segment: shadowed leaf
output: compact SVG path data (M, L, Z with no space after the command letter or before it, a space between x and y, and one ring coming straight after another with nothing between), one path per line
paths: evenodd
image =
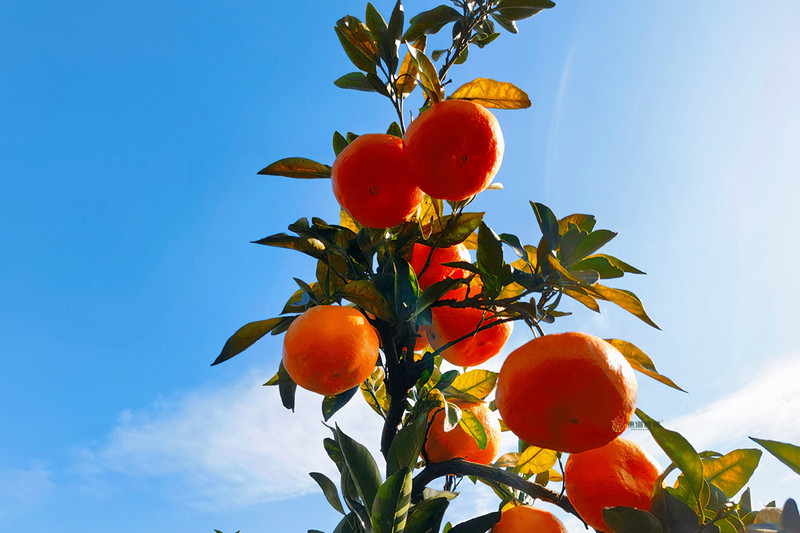
M394 316L392 309L390 305L381 293L373 281L367 280L359 280L348 283L337 291L337 295L350 301L376 316L385 320L392 320Z
M409 21L410 26L402 37L402 41L412 41L423 35L436 33L440 30L447 24L461 19L461 14L450 6L441 5L430 10L422 12L414 17Z
M311 472L309 475L316 481L322 490L325 497L332 507L344 515L345 513L337 492L335 484L328 477L321 473L315 472Z
M319 179L330 178L331 171L331 167L306 158L298 157L291 157L282 159L271 164L257 173L261 175L272 175L281 176L299 179Z
M648 512L629 507L615 507L603 509L603 518L610 529L615 533L662 533L663 531L661 524L656 516Z
M366 92L377 92L368 79L366 75L360 72L353 72L344 75L334 81L334 85L340 88L356 90Z
M458 524L449 530L449 533L485 533L491 529L501 519L501 513L497 511L474 518Z
M336 395L327 395L323 398L322 405L322 412L324 420L327 421L339 410L345 405L346 405L359 389L356 385L355 387Z
M387 456L387 473L390 475L404 467L412 468L419 457L425 438L427 427L427 417L421 415L410 424L402 428L397 434L391 444Z
M407 520L404 533L423 533L438 532L445 512L449 504L449 497L443 496L426 499L412 508Z
M372 507L376 494L381 483L381 477L380 472L374 459L366 447L351 438L339 429L337 425L334 431L345 462L360 497L368 509Z
M285 368L281 360L278 373L279 377L278 385L279 389L279 393L283 406L287 409L294 411L296 390L297 386L288 373Z
M219 364L226 361L245 350L271 331L281 322L281 318L270 318L272 319L252 322L245 325L238 329L225 343L220 354L211 365L212 366Z

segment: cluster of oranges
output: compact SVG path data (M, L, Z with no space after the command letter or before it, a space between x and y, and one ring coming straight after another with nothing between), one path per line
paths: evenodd
M392 227L407 220L415 213L426 194L434 198L455 201L464 200L480 192L488 186L500 167L504 149L503 137L497 119L482 106L465 100L449 100L434 105L412 122L402 139L391 134L366 134L355 139L337 157L331 172L333 191L339 203L359 224L374 228Z
M495 405L506 426L526 444L569 453L564 474L565 489L574 507L587 523L599 531L608 531L602 513L604 507L630 506L649 511L651 492L659 474L654 462L635 443L619 438L635 411L637 384L630 364L610 343L585 333L565 333L538 337L510 353L498 374ZM339 154L332 168L333 191L340 204L360 224L374 228L389 228L412 218L425 195L459 202L478 193L489 184L500 166L504 143L496 118L484 108L471 102L454 100L435 104L413 121L402 139L388 134L369 134L358 137ZM365 315L353 307L328 305L312 307L290 325L284 341L283 363L290 376L301 387L327 396L350 390L370 376L380 355L381 340ZM420 327L416 349L423 349L428 343L453 365L464 367L480 365L499 353L511 334L511 325L488 311L457 303L482 293L480 278L474 277L442 297L457 304L432 307L432 325ZM483 449L459 426L445 432L442 409L429 412L429 429L425 445L425 457L435 463L458 457L489 465L499 452L501 427L497 417L484 403L455 400L454 405L473 414L484 427L488 441ZM464 244L439 249L416 243L408 256L422 290L446 278L467 279L470 273L446 264L472 261ZM552 514L523 505L507 509L493 531L497 533L528 531L567 532Z

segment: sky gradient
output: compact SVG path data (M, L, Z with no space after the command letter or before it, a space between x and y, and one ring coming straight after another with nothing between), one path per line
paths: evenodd
M332 163L332 131L381 132L393 118L393 109L381 96L336 89L331 81L352 70L331 28L343 14L364 15L361 2L56 2L0 0L0 224L0 351L5 361L0 388L0 527L29 533L164 532L332 530L337 520L306 472L332 469L322 450L319 397L301 393L295 415L282 410L275 390L259 386L276 370L282 340L271 336L226 364L209 368L227 337L245 322L274 316L295 288L291 277L313 278L313 263L298 254L248 244L304 216L339 217L329 183L256 176L257 171L276 159L296 155ZM495 232L514 232L529 243L540 236L527 200L544 202L559 216L577 212L596 214L599 227L621 232L608 251L648 273L615 284L638 293L661 332L608 305L598 315L580 308L547 331L575 330L633 341L689 395L641 377L639 407L688 437L698 450L756 446L747 436L800 443L799 351L795 337L800 187L800 33L800 3L785 1L644 3L631 0L607 5L569 1L520 24L520 35L506 34L451 72L454 88L479 76L513 82L528 92L534 107L524 111L496 111L507 145L498 179L506 189L484 193L474 204ZM800 496L800 478L766 454L751 484L755 503ZM354 402L335 417L341 427L376 450L376 419L364 424L364 407ZM492 511L497 502L463 482L464 493L447 519L464 520L476 509ZM505 353L531 338L518 327ZM408 1L407 16L433 6L426 2ZM657 452L646 432L631 437ZM373 2L386 15L393 2Z

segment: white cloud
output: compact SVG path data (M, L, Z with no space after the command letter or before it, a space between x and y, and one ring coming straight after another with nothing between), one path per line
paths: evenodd
M215 508L245 505L292 498L319 489L307 472L321 471L331 476L337 471L323 449L322 439L332 434L321 422L321 396L298 389L295 414L281 407L277 389L264 387L262 374L251 373L242 379L222 389L192 392L174 401L163 402L146 411L125 411L105 444L95 449L81 451L80 468L89 481L103 483L103 478L112 473L135 477L154 477L183 485L181 492L190 504L202 507L211 506ZM380 419L363 402L355 399L332 418L346 433L368 446L378 458L376 436L380 434Z
M800 386L800 353L777 359L752 374L743 385L735 387L729 394L689 415L682 416L667 423L667 427L681 433L698 449L723 448L748 436L773 440L784 440L793 441L800 438Z
M54 485L51 479L52 473L40 463L35 463L29 469L13 468L0 472L0 518L26 511L30 507L44 499L52 493Z

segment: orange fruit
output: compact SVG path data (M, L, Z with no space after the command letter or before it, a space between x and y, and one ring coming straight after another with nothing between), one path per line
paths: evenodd
M421 114L410 124L403 138L409 166L420 188L432 197L454 201L460 201L478 193L487 187L499 169L504 151L504 141L497 119L485 108L472 102L463 100L449 100L435 104Z
M378 335L373 327L359 310L345 306L324 305L310 308L292 322L285 335L283 347L283 364L292 379L302 388L325 395L334 395L353 388L370 376L378 359L380 342Z
M502 512L501 519L492 529L490 533L568 533L566 528L562 522L552 514L546 511L530 506L518 505Z
M607 444L625 430L636 407L637 385L633 370L622 354L610 344L600 338L582 333L572 332L542 336L532 340L509 354L499 373L496 392L496 400L499 413L510 430L525 442L544 448L570 452L580 452Z
M566 492L575 509L588 524L599 531L610 531L603 518L602 510L607 507L625 506L647 511L651 510L651 497L659 472L659 468L651 457L637 444L622 438L618 438L603 446L580 453L570 454L565 465L564 479Z
M498 321L497 317L492 317L490 312L472 308L457 308L446 306L431 307L432 324L427 331L428 340L432 348L437 350L448 343L454 341L474 332L478 328ZM509 338L513 328L512 322L503 322L480 331L442 351L441 356L453 365L464 367L482 364L499 353ZM478 278L474 278L469 287L461 286L454 289L445 294L441 299L450 299L461 300L465 299L468 289L471 296L482 287Z
M414 351L416 352L421 351L428 347L429 343L427 339L427 335L426 333L429 328L428 326L418 326L417 335L415 343Z
M450 401L464 411L468 411L475 415L484 427L487 437L487 446L481 450L473 437L462 428L460 424L448 432L444 432L444 410L440 408L429 414L429 423L433 419L429 426L425 447L428 459L432 462L441 462L458 457L480 464L490 464L498 454L501 436L501 427L495 414L483 403L473 403L455 399Z
M402 139L389 134L366 134L358 137L346 147L337 157L331 171L331 176L334 195L341 206L349 212L353 219L365 226L376 228L392 227L405 221L416 211L424 196L422 192L411 178L412 174L406 163Z
M451 247L439 248L433 248L420 243L415 243L413 247L409 262L418 276L418 284L423 290L434 284L447 278L465 278L470 273L463 269L443 265L443 263L460 262L471 262L469 252L465 245L460 243ZM432 259L420 277L419 274L426 265L429 255Z

